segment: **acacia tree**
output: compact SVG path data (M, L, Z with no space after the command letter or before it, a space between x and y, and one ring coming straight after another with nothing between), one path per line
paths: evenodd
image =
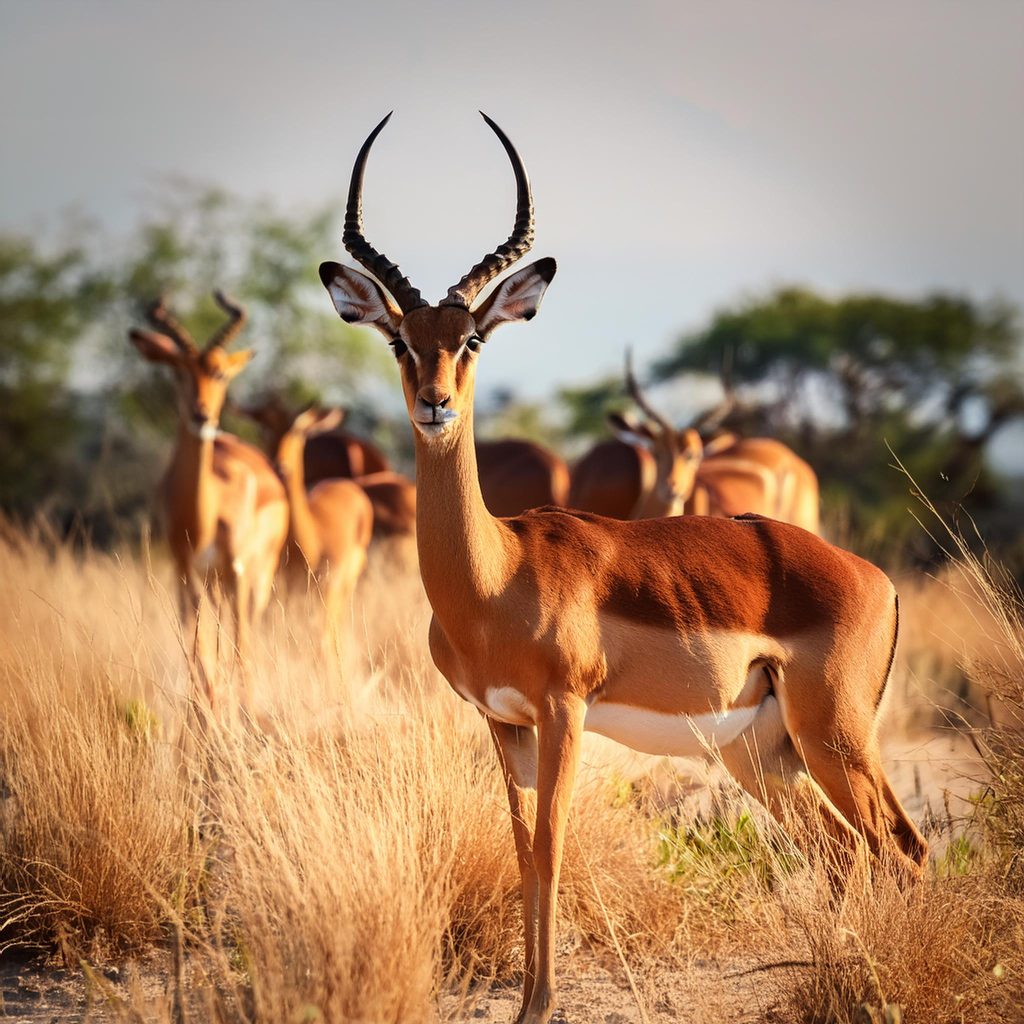
M973 511L983 510L998 500L998 488L985 467L984 448L996 431L1024 412L1024 394L1018 369L1020 338L1014 310L1002 303L980 304L958 295L934 294L916 302L877 294L857 294L831 299L802 288L789 288L717 313L705 329L681 338L671 353L653 368L661 380L692 371L715 372L728 365L730 382L740 397L731 425L792 440L818 470L828 493L844 495L861 526L873 521L891 529L897 510L905 522L906 486L891 470L890 447L932 498L941 502L966 502Z

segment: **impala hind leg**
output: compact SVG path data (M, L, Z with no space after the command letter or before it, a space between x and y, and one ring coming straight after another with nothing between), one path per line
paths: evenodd
M860 846L860 837L811 775L789 736L778 701L769 695L762 704L753 723L734 741L720 750L722 762L736 781L763 804L784 829L797 826L792 838L806 853L822 861L833 883L838 887L846 876Z
M819 735L811 730L801 732L797 724L792 726L794 740L808 769L834 805L864 838L873 854L881 860L893 852L896 856L898 873L912 879L918 877L927 858L927 843L907 814L892 789L883 767L873 724L865 724L858 728L855 723L846 722L829 735Z
M535 975L538 901L538 887L537 874L534 866L532 818L529 791L536 791L538 752L537 737L533 728L510 725L488 718L487 722L497 751L507 790L521 883L524 944L524 980L522 1004L516 1022L522 1021L532 995Z
M558 885L569 809L579 762L582 732L587 709L584 700L568 695L562 702L546 710L538 725L538 756L537 814L533 846L533 860L538 885L538 929L533 989L522 1020L523 1024L547 1024L554 1010L555 1002L554 965Z
M879 708L892 668L898 634L898 604L889 586L879 599L880 608L874 616L868 606L864 621L869 625L882 622L882 628L862 628L828 649L822 663L824 670L797 662L790 665L779 688L779 699L786 730L812 776L851 825L861 834L874 855L895 867L900 877L917 879L927 858L927 843L901 805L884 773L877 736Z

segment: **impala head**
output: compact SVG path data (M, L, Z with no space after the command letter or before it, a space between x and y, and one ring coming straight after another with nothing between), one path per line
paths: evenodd
M129 334L130 340L146 360L172 365L176 374L180 413L187 428L204 440L215 436L230 382L247 365L253 353L249 350L230 353L225 348L241 330L246 320L245 310L219 291L215 291L214 297L218 304L230 317L201 350L168 310L163 299L159 299L148 308L147 317L156 330L132 329Z
M641 421L622 413L610 413L606 419L619 439L628 444L644 447L652 452L656 461L657 473L652 500L652 514L666 515L680 515L686 501L692 494L703 453L703 446L700 433L691 427L678 429L652 407L638 384L632 368L631 354L627 351L626 364L626 380L629 393L646 418Z
M314 406L305 409L289 419L277 445L276 456L276 468L280 475L287 479L301 464L302 456L306 441L310 437L333 430L341 424L345 417L345 411L338 408L324 409Z
M446 443L456 436L470 416L477 358L482 345L499 324L532 319L557 268L554 259L542 259L505 278L485 300L474 307L477 296L487 285L530 250L534 236L533 201L525 167L508 138L489 117L482 115L504 146L512 164L517 184L517 216L509 239L475 265L435 306L426 302L394 263L377 251L363 237L361 195L366 160L372 144L389 119L389 113L371 133L356 158L350 186L343 241L349 253L379 280L383 288L364 274L330 261L321 264L320 275L343 321L374 326L388 339L399 365L410 419L421 436L428 439L445 439Z

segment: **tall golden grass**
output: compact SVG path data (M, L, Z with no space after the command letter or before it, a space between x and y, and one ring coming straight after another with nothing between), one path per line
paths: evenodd
M336 657L324 656L310 602L280 594L262 625L250 673L259 728L187 714L189 679L166 566L146 553L109 555L6 529L0 542L0 794L0 942L57 950L71 963L157 951L157 990L107 992L126 1019L252 1021L416 1021L467 1013L480 987L515 982L522 958L517 870L497 763L481 720L436 674L426 650L427 605L408 553L377 552ZM572 971L572 950L582 944L597 950L630 988L636 1020L677 1019L665 992L698 972L695 953L746 969L762 1003L782 1021L892 1020L898 1006L906 1021L1005 1020L1022 994L1020 844L1024 791L1020 737L1008 710L998 726L973 733L983 764L974 827L946 822L957 834L932 877L907 894L883 881L853 885L839 909L818 877L730 787L702 817L690 817L676 787L664 785L665 763L634 758L625 769L599 743L588 747L571 821L561 900L563 973ZM989 580L970 597L987 623L938 658L911 613L898 678L926 704L933 675L940 695L957 672L982 689L1020 679L1013 657L989 658L991 628L1020 645L1020 615L1006 612L1007 592ZM918 586L911 603L927 611L930 591L944 609L951 589L948 580ZM238 682L226 641L218 665L228 688ZM904 699L892 699L893 727L903 728ZM964 561L956 580L977 580L976 567ZM688 1004L699 1019L703 996Z

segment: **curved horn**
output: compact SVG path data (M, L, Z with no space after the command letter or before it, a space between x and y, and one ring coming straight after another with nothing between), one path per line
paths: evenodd
M516 218L512 233L506 241L493 252L486 255L450 290L441 304L462 306L468 309L479 292L499 274L529 252L534 240L534 211L530 183L524 164L511 142L499 126L489 117L481 111L481 115L500 140L508 155L515 174L517 189L517 205Z
M391 112L385 116L368 137L357 155L350 182L343 237L343 243L348 252L387 288L404 313L427 304L418 291L401 272L398 266L368 243L363 234L361 198L366 161L374 141L392 116Z
M237 335L242 329L247 319L246 311L242 306L219 289L214 291L213 297L222 310L229 315L229 319L211 338L203 351L208 352L218 347L226 347Z
M674 427L648 403L640 388L633 371L631 349L627 349L626 356L626 382L629 393L637 405L646 416L653 421L664 431L670 435L674 434Z
M146 316L152 325L172 339L182 351L194 353L198 351L193 339L169 310L164 296L160 296L150 304L146 311Z

